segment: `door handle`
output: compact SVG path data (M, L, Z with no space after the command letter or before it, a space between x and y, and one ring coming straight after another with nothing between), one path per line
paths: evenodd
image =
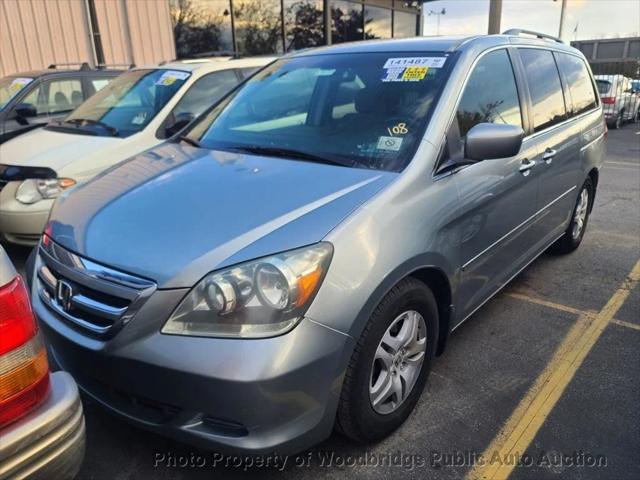
M520 168L519 166L519 170L524 176L528 176L530 172L529 170L533 168L536 164L536 162L534 159L530 160L525 158L526 159L523 159Z
M547 165L551 164L557 152L555 149L547 148L544 153L542 157L542 158L545 162Z

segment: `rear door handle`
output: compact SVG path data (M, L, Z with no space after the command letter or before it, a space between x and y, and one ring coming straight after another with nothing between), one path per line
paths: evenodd
M542 157L542 158L548 166L551 163L557 152L555 149L547 148L544 153Z
M518 170L525 176L528 176L530 172L529 170L533 168L536 164L536 161L533 159L530 160L526 158L522 160L522 163Z

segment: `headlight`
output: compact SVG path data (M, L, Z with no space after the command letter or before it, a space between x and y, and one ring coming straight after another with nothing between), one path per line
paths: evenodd
M60 179L28 179L23 181L18 188L15 196L18 201L25 204L32 204L44 199L52 199L57 197L65 190L77 183L72 179L62 178Z
M279 335L293 329L309 306L325 275L333 252L331 244L323 242L312 246L252 261L207 275L185 297L162 329L162 333L193 336L257 338Z

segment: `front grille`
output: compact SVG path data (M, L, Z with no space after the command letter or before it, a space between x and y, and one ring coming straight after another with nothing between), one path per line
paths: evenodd
M92 335L102 337L111 337L131 319L157 287L153 282L110 269L81 257L63 248L45 236L39 248L37 271L37 286L39 297L51 311L74 327Z

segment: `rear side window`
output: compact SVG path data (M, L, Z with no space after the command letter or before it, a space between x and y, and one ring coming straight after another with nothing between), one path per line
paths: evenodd
M245 68L242 68L238 71L240 71L243 78L247 78L254 74L254 73L262 67L249 67Z
M234 87L238 84L239 81L234 70L225 70L206 75L196 81L180 100L174 109L173 113L177 115L181 113L190 113L195 117L214 104Z
M107 85L111 79L112 78L94 78L90 79L94 92L98 92L99 91Z
M456 113L460 136L464 137L471 128L480 123L496 123L522 126L522 122L519 99L513 70L508 54L506 50L497 50L487 54L479 60L469 78Z
M48 115L68 112L74 109L84 101L81 82L79 79L74 79L62 78L43 82L23 99L23 103L26 103L35 106L38 115Z
M572 55L564 54L556 54L559 66L567 81L571 98L571 110L569 113L571 116L580 114L590 110L597 106L597 101L596 96L587 66L583 60Z
M552 52L547 50L535 49L519 49L525 69L533 105L533 120L535 133L567 119L566 114L563 92L558 70Z

